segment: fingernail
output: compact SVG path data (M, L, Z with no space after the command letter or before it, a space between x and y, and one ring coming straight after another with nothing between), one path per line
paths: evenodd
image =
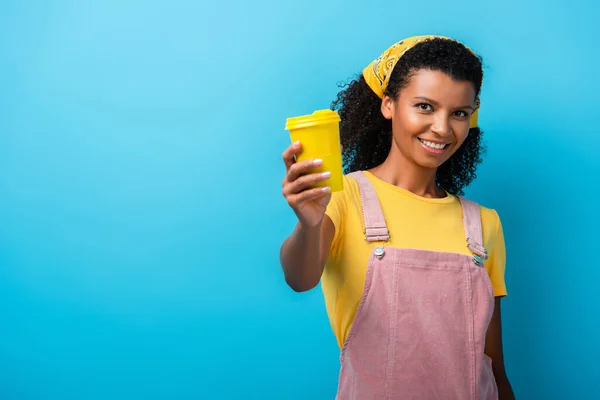
M297 141L293 143L293 146L297 148L300 146L300 141Z
M320 159L316 159L313 161L313 165L317 166L322 165L323 161Z
M329 192L330 190L330 188L328 187L323 187L321 190L324 192Z
M325 172L321 174L323 178L329 178L331 176L331 172Z

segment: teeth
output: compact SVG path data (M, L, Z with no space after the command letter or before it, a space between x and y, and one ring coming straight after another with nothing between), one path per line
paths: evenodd
M420 141L432 149L440 150L444 149L446 146L446 144L438 144L431 142L423 140Z

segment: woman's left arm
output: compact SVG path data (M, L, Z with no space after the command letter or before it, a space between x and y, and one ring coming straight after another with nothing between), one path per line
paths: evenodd
M502 337L500 303L501 297L496 297L494 312L486 334L485 353L488 356L492 359L492 363L493 371L497 385L499 394L499 400L514 400L515 396L507 376L505 369L503 354Z

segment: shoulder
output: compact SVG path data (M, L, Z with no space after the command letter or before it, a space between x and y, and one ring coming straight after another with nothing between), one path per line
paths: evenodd
M483 238L485 247L490 251L498 250L504 252L504 235L500 216L496 209L487 207L479 204L481 219Z
M339 228L339 223L343 216L347 211L349 205L359 192L358 185L356 181L349 175L343 175L343 185L342 190L332 192L330 201L328 205L326 213L333 221L336 228Z
M345 192L348 196L348 194L352 194L359 191L358 183L356 179L355 178L358 173L354 171L354 173L345 174L343 177L343 181L344 187L343 192Z
M343 175L343 186L342 190L331 193L331 199L326 209L325 213L332 222L334 229L334 234L330 250L330 254L331 258L336 258L341 249L341 238L346 236L347 231L353 234L357 217L360 207L360 200L359 187L357 181L350 175ZM359 233L362 230L358 229Z
M504 278L504 274L506 267L506 246L502 224L499 214L495 209L486 207L480 205L484 245L489 254L489 258L486 262L486 267L490 277L494 291L495 296L507 296L506 284Z
M362 177L357 173L351 173L343 175L343 188L339 191L333 192L326 213L333 221L337 229L346 217L360 215L362 214L362 199L360 191L360 186L358 180ZM366 180L367 178L363 175Z
M480 210L481 214L482 226L484 233L488 232L492 233L493 232L497 232L501 227L501 222L500 217L498 213L495 209L486 207L481 205L479 205Z
M343 186L342 190L332 193L331 203L347 206L349 204L354 202L358 198L360 198L359 193L359 187L357 181L353 178L353 174L347 174L343 176Z
M497 229L501 223L499 214L495 209L487 207L478 203L474 201L463 197L458 197L463 201L476 205L479 209L481 218L482 226L485 235L485 231L492 231Z

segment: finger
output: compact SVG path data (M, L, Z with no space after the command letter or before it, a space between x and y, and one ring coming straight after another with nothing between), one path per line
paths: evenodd
M284 152L282 156L284 162L286 167L286 171L290 169L290 168L295 162L295 155L300 151L301 147L299 140L288 147Z
M293 195L288 197L288 204L294 208L299 208L303 203L321 198L328 195L330 192L330 187L320 187L318 188L312 189L304 191L298 194Z
M310 174L302 176L295 180L289 183L286 188L289 194L296 194L301 192L309 188L315 184L331 177L331 172L325 172L323 173L318 173Z
M321 159L310 159L312 160L307 160L300 162L295 163L290 167L288 171L287 178L288 182L293 182L301 176L308 172L310 169L321 166L323 162Z

